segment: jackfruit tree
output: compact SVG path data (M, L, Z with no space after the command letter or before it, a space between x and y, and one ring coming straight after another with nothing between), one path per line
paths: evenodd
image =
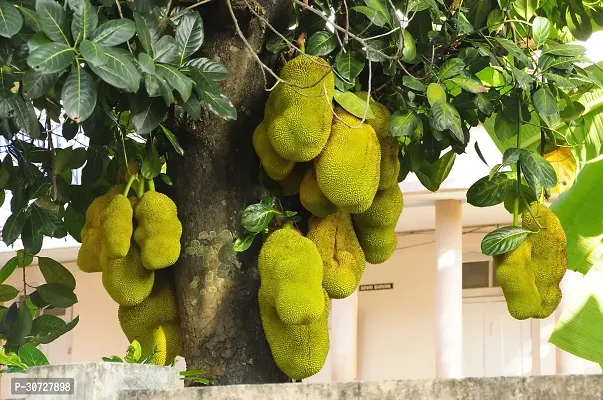
M0 309L0 339L6 340L0 362L8 373L49 362L38 348L76 327L80 316L69 322L36 310L70 307L78 301L74 272L91 274L119 310L115 316L130 346L126 360L170 366L176 357L185 357L188 370L204 370L213 384L284 382L310 377L322 369L330 346L328 323L332 303L355 292L366 270L388 262L398 246L397 228L405 205L400 183L413 175L428 190L436 193L470 145L492 171L468 188L467 202L476 207L505 206L514 222L485 235L481 252L492 257L510 315L517 319L546 318L556 311L565 293L560 283L568 270L584 274L588 281L600 270L603 210L591 188L603 184L599 159L603 130L603 66L588 55L581 44L603 31L603 1L403 0L0 0L0 201L11 211L2 228L2 241L17 252L0 270L0 301L13 303ZM601 290L589 289L586 305L563 317L550 339L556 346L603 365L602 336ZM41 251L61 239L79 242L77 269L68 269ZM473 129L483 126L502 155L500 160L485 159ZM37 265L47 282L32 288L26 278L31 265Z

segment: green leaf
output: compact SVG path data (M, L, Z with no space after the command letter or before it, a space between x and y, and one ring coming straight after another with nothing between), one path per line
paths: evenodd
M77 241L81 243L81 231L85 223L85 215L77 210L69 204L65 211L64 217L65 225L67 229L69 234Z
M363 0L366 6L380 14L382 19L384 19L387 23L391 25L392 17L390 13L389 5L386 0Z
M550 116L558 113L557 102L550 92L545 88L538 89L533 95L532 101L536 109L540 115L545 116Z
M131 363L135 363L139 361L141 357L142 353L142 351L140 343L136 340L135 340L128 346L126 355L124 359L127 362Z
M21 238L23 243L24 249L28 254L37 254L41 250L43 242L43 236L41 232L39 226L35 226L33 220L30 215L26 220L21 234Z
M20 11L23 16L25 25L35 32L40 32L41 28L39 21L39 17L35 11L28 8L23 7L17 4L14 6Z
M537 47L540 48L546 41L549 37L551 29L551 24L549 20L545 17L536 16L532 22L532 31L533 39Z
M499 37L493 38L512 56L518 61L528 68L532 63L529 57L525 54L523 50L518 47L514 42L508 39Z
M12 274L14 272L18 265L18 259L16 256L8 260L0 270L0 283L2 283L6 281Z
M332 52L336 48L338 44L337 37L333 34L329 33L325 31L319 31L311 35L306 44L306 50L307 54L318 56L325 56Z
M0 284L0 302L2 302L9 301L13 299L18 295L19 292L20 291L12 286L4 284Z
M521 150L520 160L525 179L528 184L534 191L538 198L539 194L541 185L546 189L550 189L557 184L557 178L555 170L549 162L543 157L526 149Z
M20 362L18 355L12 352L5 353L5 347L0 345L0 364L17 368L24 369L22 370L28 369L26 365Z
M161 127L165 135L168 139L178 154L183 155L184 155L184 150L180 145L178 140L175 134L168 129L162 125L161 126Z
M224 65L220 63L207 58L196 58L185 62L185 66L189 67L193 67L200 71L206 78L212 81L217 82L225 80L231 75Z
M284 49L288 47L291 42L293 41L295 33L293 30L288 30L283 33L284 39L279 36L275 34L271 34L269 38L267 39L265 44L266 50L272 53L277 53Z
M481 249L483 254L489 256L500 255L511 251L517 248L531 232L530 231L518 226L504 226L488 233L483 239L481 243Z
M77 296L73 293L73 289L67 286L61 284L55 283L47 283L38 287L37 291L42 299L54 307L62 308L66 308L71 306L77 302Z
M52 41L68 45L70 44L69 35L68 19L65 11L61 5L54 0L36 0L35 7L36 12L38 15L41 29Z
M453 58L445 61L441 66L439 72L439 79L443 81L444 80L454 77L460 74L465 67L465 63L459 58Z
M162 63L172 63L179 59L178 46L174 38L168 35L164 35L156 42L152 43L152 49L153 53L148 53L154 55L154 61Z
M148 24L145 18L141 15L135 11L134 15L134 19L136 27L136 31L142 47L148 54L153 55L153 49L151 35Z
M457 140L464 143L464 135L461 124L461 119L459 114L455 107L451 104L446 102L437 102L432 107L432 114L431 121L434 128L439 131L445 131L447 128L451 131Z
M22 77L23 87L23 96L27 99L36 99L45 95L56 83L62 73L53 73L49 74L31 70L26 70Z
M478 78L466 71L462 71L459 75L455 77L450 79L450 81L462 88L464 90L475 94L479 93L483 93L488 90L483 86L482 82Z
M32 315L27 305L23 303L19 307L17 316L17 320L9 328L7 343L7 347L15 345L15 347L23 345L25 342L25 338L30 335L32 327Z
M41 337L34 342L41 344L47 344L55 340L59 337L73 329L77 325L79 321L79 315L70 322L64 325L62 328L55 330L51 333Z
M261 203L253 204L247 207L244 211L241 218L241 224L243 228L250 232L257 233L264 231L268 226L273 217L277 212L274 208Z
M11 4L6 1L0 1L0 36L8 38L12 37L20 31L23 24L23 18L20 12Z
M157 74L165 79L171 87L175 89L182 97L183 101L187 101L191 94L192 89L193 85L193 81L173 66L164 64L157 64Z
M533 76L530 75L524 71L514 67L512 69L513 76L518 85L522 90L529 91L531 88L534 80Z
M107 63L108 58L104 51L102 46L97 42L92 41L88 40L84 40L80 45L79 49L81 54L86 61L90 64L95 66L99 66Z
M33 35L27 40L27 45L29 49L29 53L30 53L39 48L47 44L52 43L52 41L42 32L38 32Z
M68 67L74 58L76 53L74 49L62 43L51 43L38 48L29 54L27 58L27 64L36 71L46 73L51 73L58 72Z
M481 94L477 94L473 101L479 111L488 116L492 114L494 110L494 108L491 103L489 99L485 95L480 93Z
M244 236L235 240L234 247L234 251L237 252L243 252L249 248L253 242L256 236L256 234L252 233Z
M134 21L126 18L119 18L110 20L102 24L97 28L95 30L91 38L91 40L97 44L109 47L119 45L132 38L136 32L136 27Z
M539 7L540 0L514 0L513 3L513 7L521 17L528 21L531 19L535 12Z
M18 267L20 268L24 268L31 265L33 262L33 255L29 254L28 254L23 250L19 250L18 249L16 258L17 256Z
M93 113L97 100L96 84L91 76L77 63L72 69L62 88L61 99L66 113L69 118L78 123L82 123Z
M19 357L21 361L29 367L50 365L45 355L33 345L31 343L27 343L19 349Z
M416 176L424 187L433 192L436 192L440 187L443 181L447 178L456 159L456 154L451 150L445 154L433 164L429 164L425 160L419 170L415 172Z
M80 42L91 37L98 24L98 19L97 10L92 5L89 0L69 0L69 6L74 12L71 28L74 39L75 37Z
M139 53L138 58L139 64L143 73L150 74L155 74L156 70L154 62L152 57L146 53L143 52Z
M19 79L13 72L9 66L5 65L5 66L0 67L0 98L6 98L14 96L18 94L19 90Z
M26 215L24 210L20 210L15 213L10 215L6 221L2 229L2 239L5 243L8 246L12 245L22 232L25 222Z
M33 320L32 327L32 336L44 336L49 334L53 332L64 328L66 324L64 320L56 316L52 315L47 315L43 314Z
M60 263L50 258L46 257L38 257L38 262L40 270L45 279L47 283L52 283L61 284L73 290L74 290L76 286L76 282L74 277L71 272Z
M149 180L154 178L158 176L161 170L161 161L158 153L154 143L152 143L142 163L141 172L144 178Z
M467 17L472 26L478 29L482 27L486 21L492 9L492 3L488 1L477 0L473 0L465 4L469 10L467 14Z
M364 15L368 18L371 23L379 27L384 27L388 22L384 15L378 11L369 7L365 6L354 6L349 9L355 11Z
M404 75L402 81L403 85L413 90L420 92L424 92L427 90L427 86L418 79L410 75Z
M226 120L237 120L237 110L226 96L222 94L217 86L213 81L210 85L205 85L199 90L199 99L201 100L204 107L215 114Z
M476 207L488 207L497 205L503 202L508 193L518 181L511 179L506 173L497 173L491 178L488 176L480 179L469 188L467 192L467 202Z
M184 102L180 99L179 101L182 105L185 111L191 119L196 120L201 120L201 114L202 108L201 104L199 100L196 96L193 95L192 94L186 102Z
M491 33L499 30L502 28L505 17L504 12L500 9L496 8L489 13L487 20L488 31Z
M157 97L149 97L142 95L136 95L131 98L130 103L131 109L132 123L136 131L140 135L144 135L149 133L159 126L160 123L165 119L167 112L167 108L163 100Z
M407 111L397 111L391 116L388 127L390 133L391 131L392 136L397 137L412 136L422 124L421 120L416 113Z
M353 81L362 71L365 65L364 60L362 60L358 54L351 52L342 53L344 52L338 54L335 60L335 66L340 75L345 79L349 81Z
M368 120L375 118L375 116L370 106L364 98L364 100L360 98L351 92L341 92L335 89L334 96L334 100L340 105L347 111L358 118L362 118L364 117Z
M547 48L543 50L541 55L550 55L566 57L579 57L584 55L586 51L585 47L580 45L564 44L557 44L559 45L554 45Z
M186 58L192 56L195 52L199 50L203 43L204 39L204 26L203 21L199 12L192 12L184 15L179 22L176 31L175 38L180 50L180 60L179 65L182 66Z
M114 48L103 47L103 51L107 58L107 63L97 66L89 65L93 72L106 82L113 86L133 93L138 91L141 77L137 69L130 59L131 56L126 52L120 49Z

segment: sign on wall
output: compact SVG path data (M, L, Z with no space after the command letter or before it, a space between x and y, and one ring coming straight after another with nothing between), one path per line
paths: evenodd
M360 285L359 288L360 291L384 290L393 289L393 283L382 283L378 284L374 284Z

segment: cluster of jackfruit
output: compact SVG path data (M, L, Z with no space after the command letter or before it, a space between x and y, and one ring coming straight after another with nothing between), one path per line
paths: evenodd
M135 183L136 175L130 175L128 184L117 184L106 193L96 198L88 208L86 214L86 221L81 233L82 242L77 259L78 267L85 272L101 272L103 285L110 296L119 306L119 318L122 328L129 341L139 340L143 354L149 356L155 347L157 351L152 362L158 365L168 365L177 355L182 355L179 323L174 288L167 283L168 277L164 270L173 265L179 257L182 226L178 218L176 206L168 196L155 191L151 184L148 191L144 192L144 180ZM134 193L134 182L139 190Z
M506 300L509 313L514 318L520 320L531 318L543 319L551 315L561 302L562 294L559 285L567 269L566 237L563 229L556 215L543 204L535 203L531 206L531 213L527 209L522 216L522 226L533 232L515 249L502 255L494 256L496 278L502 290Z
M275 362L291 378L302 379L317 373L322 367L329 346L326 325L329 298L338 299L350 296L357 288L367 263L379 264L389 259L397 246L395 227L403 208L403 197L398 185L400 144L389 132L390 113L386 107L369 97L368 102L374 117L364 122L340 107L333 107L334 75L326 61L316 56L300 55L287 62L279 75L284 81L272 91L265 106L264 118L253 132L252 142L265 174L280 184L285 196L298 195L302 206L312 213L306 237L291 229L281 229L271 234L262 249L259 260L261 283L259 298L263 325ZM356 96L367 102L368 92L357 92Z

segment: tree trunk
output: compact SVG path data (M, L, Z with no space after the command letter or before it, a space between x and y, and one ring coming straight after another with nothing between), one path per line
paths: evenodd
M263 107L267 97L261 69L236 33L225 0L219 0L202 7L200 11L204 19L206 36L202 55L209 58L219 57L232 74L221 89L237 108L238 117L236 121L226 121L208 113L202 122L189 121L177 109L169 122L174 129L185 151L184 156L170 160L170 174L174 181L173 196L183 223L182 256L175 269L175 277L181 311L184 352L188 370L203 369L208 371L213 384L270 383L283 382L288 379L275 365L262 329L257 301L259 278L257 267L258 243L241 255L233 252L233 239L239 233L241 212L250 204L257 203L264 193L258 182L258 162L253 149L251 139L253 130L263 117ZM242 6L236 10L238 21L251 46L259 52L269 31ZM248 1L269 21L287 23L291 2L283 0Z

